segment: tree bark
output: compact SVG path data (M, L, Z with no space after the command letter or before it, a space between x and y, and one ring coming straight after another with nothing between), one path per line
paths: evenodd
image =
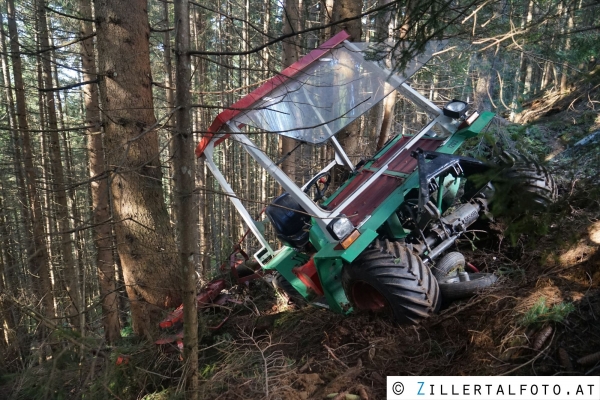
M55 317L55 311L50 274L47 249L45 241L44 222L39 194L36 187L37 177L36 170L34 166L32 148L27 117L27 113L18 33L15 15L14 0L7 0L8 12L8 25L10 42L11 58L13 70L17 119L19 131L22 135L23 154L25 169L25 174L32 226L33 241L27 252L29 268L34 282L34 291L37 296L37 300L43 304L43 313L46 317L51 319Z
M324 17L322 22L325 26L333 21L333 10L334 0L324 0ZM332 27L328 27L323 29L323 33L321 37L321 41L325 41L332 36Z
M377 144L376 149L377 150L381 149L391 135L393 123L394 123L394 114L395 106L397 98L397 91L393 90L383 101L384 106L383 115L381 126L381 130L379 136Z
M282 171L288 175L294 181L296 177L296 164L297 158L294 150L297 145L295 140L286 136L280 136L280 152L282 157L286 157L281 166ZM285 35L290 34L299 30L299 20L300 16L298 6L298 0L285 0L284 5L284 13L282 33ZM295 36L282 42L283 53L282 66L284 69L297 61L299 57L299 48L297 44L299 38Z
M336 22L348 18L354 17L358 15L362 12L362 0L335 0L332 11L332 22ZM349 41L355 41L357 42L361 40L362 32L362 20L359 18L333 26L334 33L337 33L344 29L350 36Z
M342 146L352 161L356 163L360 157L359 151L360 145L361 118L358 118L338 133L337 136ZM335 0L332 11L332 22L337 22L344 19L356 16L362 12L362 0ZM332 28L334 34L344 30L350 35L349 41L360 41L362 34L362 23L361 19L353 19L351 21L336 25ZM339 173L338 168L334 169L332 179L337 183Z
M45 95L45 104L50 132L49 152L52 174L52 188L56 203L56 216L58 223L62 261L64 269L64 284L69 297L69 304L67 308L67 314L72 324L79 329L83 329L84 325L85 314L81 313L82 307L79 283L79 275L75 265L70 229L63 163L62 162L56 110L54 92L49 90ZM48 36L48 29L46 19L46 0L36 0L40 45L43 52L41 56L42 61L44 85L46 89L53 88L52 67L49 51L51 48Z
M262 17L263 27L263 32L268 35L270 31L270 22L271 4L271 0L263 0L263 13ZM269 67L269 63L270 57L269 49L268 47L263 50L262 54L261 63L263 71L262 75L262 79L268 79L270 75ZM263 40L266 44L269 40L268 36L264 36Z
M97 84L88 84L83 86L85 109L85 125L91 127L86 130L90 179L94 179L90 184L91 194L93 227L93 238L96 249L96 260L102 305L102 322L106 341L110 344L114 344L120 337L120 325L118 311L118 295L116 288L115 262L112 249L112 230L110 222L109 191L101 124L98 89ZM89 21L80 21L81 37L89 37L81 42L81 51L83 75L83 81L93 81L97 79L93 39L90 35L93 31L93 24ZM80 14L85 18L92 19L92 13L91 0L79 0Z
M523 97L526 98L526 96L530 95L531 90L531 86L533 71L533 66L531 62L527 57L523 57L520 69L521 81L521 86L523 89ZM533 10L534 4L533 0L528 1L527 16L525 22L525 26L531 22L533 18Z
M165 308L175 307L181 304L181 277L174 236L164 198L156 121L153 110L152 83L149 54L149 27L146 1L96 0L98 51L99 65L98 72L104 77L100 86L101 101L105 117L106 153L111 174L110 179L118 253L121 261L124 279L130 301L133 329L135 334L151 339L155 336Z
M209 235L210 229L210 216L211 212L209 208L208 192L202 191L196 195L199 206L197 211L199 231L198 230L199 242L198 250L200 254L201 274L202 278L206 277L210 271L211 259L211 255ZM196 8L194 9L195 17L195 48L205 50L206 46L206 39L205 28L207 25L207 17ZM202 89L210 87L210 81L208 72L208 61L204 58L200 58L197 62L198 64L196 76L197 82L197 87L200 88L199 100L199 104L205 104L205 98ZM205 163L196 163L196 173L197 187L203 188L208 187L208 183L206 167ZM200 131L204 130L210 123L210 114L207 109L201 109L198 127ZM199 136L194 142L199 141Z
M374 140L376 140L375 150L381 149L390 135L393 119L394 107L397 96L397 91L393 90L390 94L383 99L375 108L377 111L376 117L377 129L374 133ZM376 42L383 42L391 37L393 16L392 11L389 9L376 16ZM389 4L392 0L380 0L381 5Z
M527 60L525 57L524 52L519 52L519 68L517 69L514 77L513 92L510 108L509 120L514 123L517 116L517 110L519 106L519 99L522 99L521 94L521 90L523 87L524 82L522 76L526 72L526 68ZM531 21L532 17L532 2L530 1L528 5L528 13L526 19L522 19L520 26L522 30L525 27L527 23ZM521 44L525 43L521 40Z
M185 398L193 400L198 399L198 318L196 296L197 278L195 264L197 249L195 218L191 218L197 211L194 206L195 168L194 146L190 114L191 59L188 53L190 46L190 29L189 4L187 0L175 0L175 24L176 30L175 46L176 68L176 130L173 138L174 150L173 157L175 188L175 198L180 217L176 220L179 237L179 262L181 266L182 287L184 311L184 357L186 364L184 375L187 390Z
M476 57L479 72L477 78L475 86L473 104L473 109L480 111L491 111L493 105L494 91L496 88L496 75L494 72L497 56L489 51L481 53Z
M173 76L171 52L171 40L169 28L170 24L169 11L169 2L163 2L163 17L166 29L163 38L163 44L164 48L163 55L165 71L165 78L167 109L168 112L174 112L174 99ZM173 194L173 189L170 183L167 187L171 209L171 220L175 223L178 219L178 206ZM175 149L173 140L168 140L170 176L174 174L174 164L173 160Z
M564 4L563 9L565 14L566 22L566 31L569 32L573 30L574 23L573 16L573 10L569 8L568 4ZM568 88L567 84L568 80L569 71L567 67L563 64L560 83L560 91L563 93L567 92ZM564 43L563 50L566 54L569 54L571 47L571 39L570 34L566 34L564 39ZM563 33L565 29L563 26Z

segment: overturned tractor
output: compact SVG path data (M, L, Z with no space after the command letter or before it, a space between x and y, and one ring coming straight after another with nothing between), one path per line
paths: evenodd
M461 253L450 250L456 242L480 216L490 216L491 206L506 182L517 182L532 206L545 207L556 199L556 185L545 169L527 158L507 154L499 165L490 165L475 159L453 155L466 140L481 133L495 115L488 112L469 111L467 103L455 99L441 109L408 85L405 81L445 44L431 41L424 54L410 64L403 74L393 73L377 62L363 58L365 44L347 43L348 34L341 32L217 116L196 149L200 161L206 164L260 245L251 256L241 253L258 269L251 274L273 273L273 283L295 302L313 302L339 313L366 310L387 312L397 323L416 323L437 311L443 298L450 300L470 295L494 282L496 277L469 267ZM428 124L413 136L394 136L372 157L354 166L335 135L394 90L410 100L430 117ZM216 147L225 140L234 140L282 187L283 193L266 206L265 213L283 247L268 241L262 228L263 222L254 220L219 169L214 157ZM290 137L303 144L316 146L328 143L334 150L332 159L301 187L287 176L265 152L250 139L249 130ZM346 168L349 177L335 190L331 189L333 168Z

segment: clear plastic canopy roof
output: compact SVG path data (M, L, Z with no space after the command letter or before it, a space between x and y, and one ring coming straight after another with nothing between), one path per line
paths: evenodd
M359 49L365 49L367 44L344 42L277 87L247 110L233 117L232 121L237 125L244 124L260 130L276 133L302 141L316 144L327 140L368 110L399 86L425 64L435 52L440 51L445 46L445 41L431 41L423 54L411 61L401 74L392 74L375 63L364 59L363 54Z

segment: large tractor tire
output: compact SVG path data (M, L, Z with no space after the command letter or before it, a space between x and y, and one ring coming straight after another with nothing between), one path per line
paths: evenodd
M351 264L344 266L342 274L342 284L347 297L354 309L366 311L385 312L390 314L395 322L402 324L411 324L416 323L428 317L438 309L440 301L438 285L429 268L425 266L420 258L413 254L403 243L378 240Z
M290 282L277 272L276 271L273 275L272 283L277 292L283 296L287 301L292 303L299 307L302 307L308 304L305 298L294 288Z
M495 188L495 192L492 200L496 209L500 208L505 210L511 208L519 212L524 210L541 211L545 210L553 203L557 200L558 195L557 190L557 186L553 177L544 166L540 165L537 161L525 156L513 153L504 152L502 156L502 164L505 166L498 179L492 182Z

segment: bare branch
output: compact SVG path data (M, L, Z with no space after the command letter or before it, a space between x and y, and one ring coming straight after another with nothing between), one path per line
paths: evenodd
M51 129L23 129L14 127L6 126L0 126L0 130L13 131L26 131L32 133L43 133L55 131L58 132L65 132L70 131L85 130L90 128L99 127L96 125L87 125L85 126L71 127L67 128Z
M310 32L317 31L333 26L341 24L365 17L366 16L392 7L401 2L401 0L396 0L386 4L372 9L352 17L347 18L327 24L313 27L283 35L273 39L266 43L246 51L206 51L192 50L187 54L194 55L246 55L258 52L265 48L295 36ZM192 2L192 4L199 5L197 4Z
M190 1L189 3L206 10L220 15L232 21L238 21L246 23L249 26L261 34L272 39L274 39L275 38L271 36L264 32L263 32L261 28L256 26L247 20L245 20L241 18L234 17L230 15L224 13L218 10L215 10L209 7L200 4L193 1Z
M174 30L174 28L165 28L161 29L150 27L150 31L153 32L158 33L165 32L169 32Z
M61 87L51 88L39 88L38 90L41 92L50 92L64 90L70 89L86 85L88 84L97 83L99 82L99 78L94 80L86 81L72 84Z
M69 18L77 20L91 22L95 22L95 20L77 16L66 14L51 8L52 7L46 6L45 9L59 15Z

